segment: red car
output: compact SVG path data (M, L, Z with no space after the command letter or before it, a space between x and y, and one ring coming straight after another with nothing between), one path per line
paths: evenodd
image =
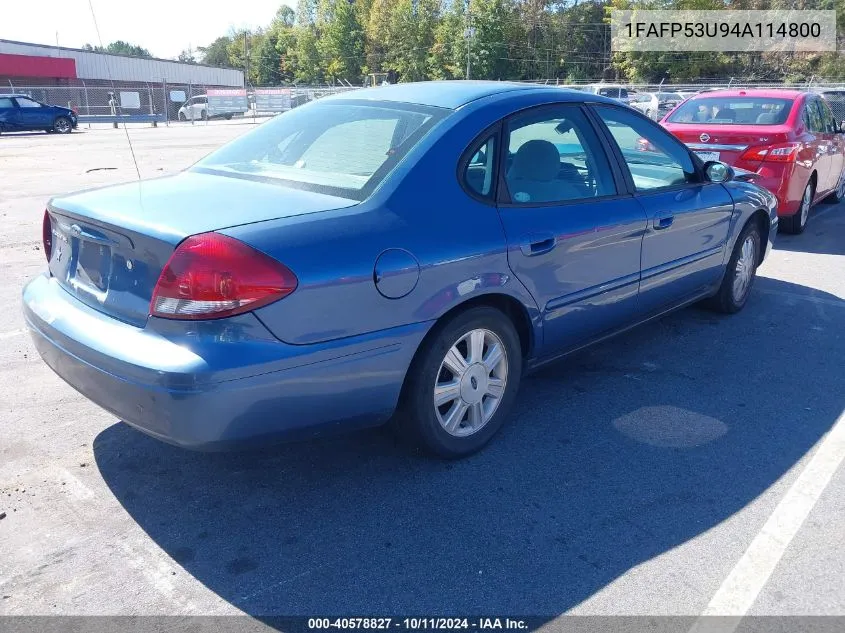
M815 202L828 197L835 201L845 198L845 139L828 103L817 94L796 90L768 89L710 91L693 97L681 104L662 119L661 124L696 152L704 161L715 160L758 174L754 182L776 194L781 228L792 233L801 233L806 226L810 208Z

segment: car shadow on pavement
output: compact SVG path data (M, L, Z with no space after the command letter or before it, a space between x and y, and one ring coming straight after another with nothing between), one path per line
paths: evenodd
M728 318L693 307L638 329L525 378L510 422L483 452L462 461L444 462L409 453L382 430L284 446L263 453L201 454L166 446L118 423L102 431L94 443L97 466L118 501L159 546L194 577L231 604L252 615L558 615L572 608L633 568L711 529L747 506L792 468L830 428L845 406L843 375L845 302L826 294L826 303L808 300L805 287L760 277L744 312ZM659 579L661 595L694 591L708 561L693 557L681 576Z
M774 244L775 250L820 254L845 255L845 243L842 238L845 224L845 203L831 204L816 205L811 211L804 233L797 235L791 235L780 232L776 237Z

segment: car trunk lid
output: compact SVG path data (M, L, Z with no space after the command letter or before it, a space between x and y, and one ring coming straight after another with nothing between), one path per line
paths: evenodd
M103 188L55 198L48 204L53 242L49 265L50 272L65 289L86 304L104 313L137 326L143 326L148 318L150 299L162 269L178 244L188 236L263 221L353 206L357 201L231 177L190 172L185 172L176 176Z
M769 146L787 142L789 129L785 126L763 125L744 125L738 130L729 125L699 124L680 124L664 123L666 128L700 156L704 160L719 160L728 164L752 171L756 171L762 162L758 160L754 161L743 160L742 157L750 147Z

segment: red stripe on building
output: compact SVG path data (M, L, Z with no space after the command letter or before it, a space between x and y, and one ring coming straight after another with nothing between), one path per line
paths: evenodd
M36 56L5 54L0 54L0 76L17 77L77 78L75 60L70 58L60 58Z

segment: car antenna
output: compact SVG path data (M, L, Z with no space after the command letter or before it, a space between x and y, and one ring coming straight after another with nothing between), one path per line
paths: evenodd
M131 140L125 120L123 120L123 126L130 152L138 179L141 180L141 176L139 167ZM93 0L88 0L88 2L94 25L97 37L101 51L105 52L105 49L98 25L95 12L93 5ZM108 55L106 55L104 60L107 73L112 88L111 93L110 101L115 101L116 88L108 59ZM118 112L122 116L122 107L119 103L115 103Z

